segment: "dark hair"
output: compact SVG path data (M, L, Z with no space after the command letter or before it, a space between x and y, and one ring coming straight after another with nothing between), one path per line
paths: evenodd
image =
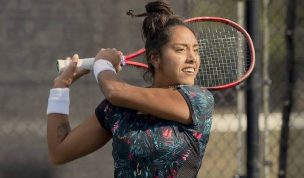
M145 40L146 57L149 68L149 72L151 73L153 78L155 72L153 67L149 61L151 55L156 53L161 56L161 48L169 41L170 35L169 28L175 26L185 26L190 29L183 21L182 18L174 14L169 4L164 1L153 1L155 2L150 2L145 6L146 12L139 14L134 14L134 10L129 10L126 14L135 17L145 17L142 27L142 33L146 41Z

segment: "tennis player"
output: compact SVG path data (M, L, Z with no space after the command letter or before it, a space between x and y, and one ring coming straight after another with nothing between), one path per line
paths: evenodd
M74 82L89 71L76 68L79 57L75 55L67 60L72 60L71 64L54 80L54 86L50 91L47 113L48 119L47 134L49 157L53 164L63 164L88 154L104 146L109 140L113 138L113 156L115 164L115 177L156 177L160 178L175 177L189 178L196 177L200 168L209 137L212 119L213 105L213 97L210 92L195 85L194 81L200 65L200 60L198 52L198 43L194 34L178 16L174 15L170 6L165 1L156 1L148 3L145 7L147 12L141 14L134 14L131 10L128 15L145 17L142 28L145 39L146 57L152 77L152 85L148 87L139 87L130 85L121 80L117 75L121 68L120 64L122 53L114 49L101 49L95 57L94 74L102 92L106 98L97 106L93 115L75 128L71 130L68 118L69 112L69 87Z

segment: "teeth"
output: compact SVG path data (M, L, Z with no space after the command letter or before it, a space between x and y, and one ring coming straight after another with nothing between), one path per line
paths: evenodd
M196 70L193 68L186 68L181 71L188 72L194 72Z

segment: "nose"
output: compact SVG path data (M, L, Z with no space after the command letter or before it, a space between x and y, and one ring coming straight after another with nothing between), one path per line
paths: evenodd
M192 63L190 64L194 63L195 59L192 57L187 57L187 58L186 62L188 63Z
M187 57L187 58L186 62L190 63L194 63L197 59L197 55L196 52L192 51L189 50Z

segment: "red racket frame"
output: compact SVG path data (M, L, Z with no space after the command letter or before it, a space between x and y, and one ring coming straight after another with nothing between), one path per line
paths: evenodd
M219 17L195 17L188 19L184 20L184 22L189 23L194 23L200 21L208 21L224 23L231 26L236 29L241 33L242 33L247 41L250 53L250 59L251 59L249 68L241 78L236 81L223 85L211 87L204 87L210 90L219 90L224 89L231 88L239 84L249 77L253 70L255 65L255 51L253 43L251 38L247 31L237 23L228 19L223 18ZM145 53L145 48L142 48L137 51L126 56L125 55L126 64L135 66L140 67L148 68L148 65L143 63L132 61L130 61L130 60L139 56Z

